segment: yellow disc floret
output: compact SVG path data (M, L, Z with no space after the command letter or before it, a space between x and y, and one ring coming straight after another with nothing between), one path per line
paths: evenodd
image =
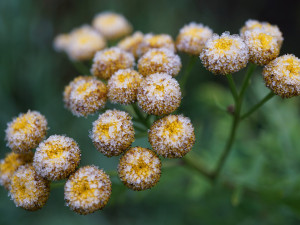
M76 168L79 164L81 156L80 150L76 142L71 138L63 136L55 135L50 136L50 137L40 144L35 153L33 161L33 165L39 175L49 180L57 180L64 179L74 172Z
M138 31L133 34L133 35L126 37L123 39L118 43L118 47L133 54L135 58L138 58L138 51L139 47L143 40L144 34Z
M170 115L156 121L151 127L149 131L149 141L154 151L155 151L160 155L164 157L171 158L178 158L182 157L190 151L195 141L195 137L193 125L191 123L190 119L181 115Z
M127 112L116 110L107 110L105 113L101 114L97 120L93 124L93 128L90 136L94 144L99 151L108 157L120 155L122 153L131 146L134 140L134 131L133 124L131 118Z
M30 211L34 211L39 209L43 207L48 199L50 191L50 186L48 181L39 176L36 172L34 168L31 164L26 164L28 165L20 166L18 169L13 175L11 179L11 184L9 194L17 207L21 207L25 209Z
M70 109L73 114L77 116L86 116L94 113L98 110L104 107L107 99L107 89L106 85L102 82L93 77L89 77L79 76L72 81L69 85L65 87L64 95L64 99L65 105L68 109Z
M92 23L94 28L98 30L105 38L109 40L113 39L117 39L122 37L131 33L132 29L132 27L125 17L119 14L111 12L103 12L98 14L94 17L94 18Z
M166 73L172 76L176 76L179 72L181 68L181 61L178 55L175 54L171 51L165 48L160 48L162 49L152 49L150 50L139 59L138 64L138 71L144 76L146 76L155 73Z
M157 73L148 76L142 81L137 95L138 104L146 113L160 116L163 115L169 114L176 110L179 106L181 101L181 93L179 85L176 79L173 78L169 75L165 73Z
M205 26L202 24L197 24L193 22L189 23L191 24L186 25L182 28L181 28L176 40L176 46L178 50L189 54L195 55L199 55L204 47L207 40L212 37L213 33L213 32L209 27Z
M203 50L200 55L200 58L204 66L210 71L215 74L222 74L224 75L233 73L239 71L247 65L249 57L248 51L249 51L247 46L242 39L237 35L230 35L229 32L224 32L221 36L214 34L212 38L207 41Z
M24 165L28 163L31 163L33 158L33 152L25 153L18 153L12 152L8 154L7 154L5 158L1 160L0 161L0 185L2 185L7 189L9 189L10 185L11 178L14 172L22 165Z
M14 118L12 122L8 123L6 131L6 136L5 138L7 142L7 146L16 152L21 153L26 153L32 149L36 148L46 135L47 127L47 120L43 115L36 111L29 111L25 114L21 114L16 118Z
M264 67L263 72L263 76L267 87L268 87L276 94L284 98L288 98L300 95L300 59L293 55L289 54L277 58Z
M121 180L128 188L139 191L151 188L156 185L160 178L161 172L161 163L159 157L152 151L148 149L140 147L134 147L125 152L125 153L120 159L118 167L118 173Z
M85 215L91 213L92 213L105 207L106 203L107 204L111 194L111 182L109 176L103 171L94 166L85 166L76 171L74 174L72 174L66 183L64 189L64 196L67 206L77 213Z
M134 57L132 54L121 49L116 47L112 47L112 48L107 49L97 52L93 60L93 63L91 71L94 76L104 79L108 79L116 72L120 69L123 69L132 68L134 64Z
M137 98L137 91L139 87L142 80L142 76L136 71L131 69L126 69L124 70L119 70L109 79L108 84L108 97L111 102L115 103L126 104L130 104L135 102Z

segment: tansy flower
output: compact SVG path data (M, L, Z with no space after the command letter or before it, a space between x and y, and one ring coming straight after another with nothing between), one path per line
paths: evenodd
M137 97L137 91L141 81L142 81L142 77L137 71L130 69L126 69L124 70L119 70L109 79L108 84L108 97L111 102L115 103L126 104L130 104L135 102Z
M65 106L70 109L73 114L77 116L86 116L94 113L98 110L104 107L107 99L107 90L106 85L102 82L93 77L89 77L79 76L72 81L69 85L65 87L64 98Z
M137 98L138 104L146 113L160 116L163 115L169 114L176 110L179 106L181 101L181 93L179 85L177 81L169 75L165 73L156 73L146 77L141 83L139 88Z
M109 157L119 155L125 151L126 149L130 147L134 140L134 131L133 124L131 118L127 112L116 110L107 110L105 113L101 114L97 120L93 123L93 127L90 136L95 146L100 152Z
M166 73L172 76L176 76L179 72L181 68L181 61L178 55L175 54L171 51L167 49L163 48L159 49L152 49L150 50L139 59L138 64L138 71L144 76L146 76L155 73Z
M5 130L6 136L7 146L15 152L22 153L26 153L32 149L36 148L46 135L47 127L47 120L43 115L36 111L29 111L25 114L21 114L16 118L14 118L12 122L8 123L6 131Z
M284 98L288 98L300 95L300 59L290 54L288 54L277 58L264 67L263 72L263 76L267 87L268 87L276 94Z
M134 64L134 56L130 53L123 50L117 47L114 47L107 49L97 52L94 57L91 72L93 75L99 78L105 79L109 79L114 73L120 69L123 69L132 68Z
M244 35L245 42L247 45L249 49L249 60L254 63L259 65L263 65L267 64L278 56L280 51L280 47L278 43L276 38L272 36L265 33L260 32L257 30L254 30L250 31L246 31Z
M164 48L168 49L173 52L175 52L175 44L171 36L167 34L160 34L156 35L152 34L146 34L142 42L139 47L138 52L139 55L141 56L151 49Z
M195 55L199 55L204 47L207 40L212 37L213 33L213 32L209 27L205 26L202 24L197 24L193 22L189 23L191 24L186 25L182 28L181 28L176 40L176 46L178 50L189 54Z
M138 191L148 189L156 185L160 178L161 172L161 163L159 157L152 151L148 149L140 147L134 147L125 152L125 153L120 159L118 167L118 173L121 180L128 188Z
M58 52L64 52L66 51L70 41L70 34L60 34L56 36L54 40L53 45L54 49Z
M190 151L195 141L195 137L193 125L191 123L190 119L181 115L170 115L156 121L151 127L149 131L149 141L154 151L155 151L160 155L164 157L171 158L178 158L182 157Z
M81 155L80 150L76 142L71 138L63 136L55 135L50 136L50 137L40 144L35 153L33 161L33 165L38 174L48 180L57 180L64 179L74 172L76 168L79 164Z
M237 35L230 35L229 32L224 32L221 36L214 34L212 38L207 41L203 50L200 55L200 58L204 66L210 71L215 74L222 74L224 75L233 73L239 71L247 65L249 57L248 52L249 51L247 46L241 38Z
M10 152L4 159L0 160L0 185L2 185L7 189L9 189L11 178L14 172L22 165L24 165L28 163L31 163L33 158L33 152L25 153L21 153Z
M120 48L133 54L135 58L138 58L138 51L139 47L143 40L144 34L138 31L133 34L133 35L126 37L119 42L117 46Z
M122 37L131 33L132 29L132 27L125 17L119 14L111 12L103 12L98 14L94 17L94 18L92 23L93 27L99 31L105 38L109 40L113 39L117 39Z
M94 166L86 166L81 168L71 175L67 181L64 188L64 196L67 206L76 212L83 215L95 212L95 211L103 208L107 204L111 194L111 182L109 176L103 171Z
M28 165L20 166L18 169L13 175L11 179L11 184L9 194L17 207L21 207L25 209L30 211L34 211L39 209L43 207L48 199L50 191L50 187L49 182L38 175L35 170L31 164L26 164Z

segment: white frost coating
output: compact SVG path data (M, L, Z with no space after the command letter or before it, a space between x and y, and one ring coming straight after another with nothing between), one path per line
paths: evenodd
M143 40L144 36L142 32L138 31L133 34L133 35L126 37L118 43L117 47L118 47L126 51L131 52L137 59L138 55L138 50Z

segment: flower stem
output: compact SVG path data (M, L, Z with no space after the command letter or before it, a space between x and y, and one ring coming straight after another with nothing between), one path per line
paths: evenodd
M148 119L144 117L144 116L140 110L139 109L137 105L138 104L133 103L135 104L132 104L132 107L135 113L138 118L139 122L141 122L146 128L150 128L150 126L148 122Z
M90 73L89 69L88 68L83 62L77 61L72 61L72 63L79 74L80 72L80 75L89 75Z
M250 82L249 83L251 76L252 76L255 69L256 69L256 65L251 63L250 63L249 67L247 71L244 79L243 82L239 97L242 98L243 98L243 97L248 86Z
M235 102L237 102L238 98L238 94L236 86L234 82L231 74L227 74L229 75L226 75L229 85L231 92L233 96Z
M188 64L183 75L182 75L180 80L179 83L182 91L182 95L185 95L185 89L186 83L193 67L194 67L195 61L196 63L197 57L195 56L189 56L189 59Z

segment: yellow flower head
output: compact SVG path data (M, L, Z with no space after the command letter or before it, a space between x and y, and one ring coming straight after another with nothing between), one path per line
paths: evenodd
M38 174L48 180L58 180L67 178L71 174L75 171L76 167L79 165L81 156L80 150L76 142L71 138L63 136L55 135L50 136L50 137L40 144L35 153L33 161L33 165Z
M13 119L13 121L8 123L6 131L5 130L6 136L7 146L15 152L20 153L24 153L28 152L32 149L36 148L46 135L47 127L47 120L43 115L36 111L29 111L24 114L20 114L18 117Z
M131 33L132 32L132 28L131 24L127 21L125 17L119 14L111 12L103 12L98 14L94 17L94 18L92 23L93 27L99 31L105 38L109 40L113 39L117 39L127 35Z
M11 179L11 184L9 194L17 207L21 207L27 210L31 211L35 211L43 207L48 199L50 191L50 187L49 182L38 175L35 170L31 164L27 164L19 167L18 169L13 175Z
M21 165L24 165L28 163L31 163L33 158L33 152L25 153L18 153L12 152L8 154L7 154L5 158L1 160L0 161L0 185L2 185L7 189L9 189L12 175Z
M195 137L193 125L191 123L190 119L181 115L170 115L156 121L151 127L149 131L149 141L153 149L158 154L164 157L171 158L178 158L182 157L190 151L195 141Z
M132 69L126 69L124 70L119 70L109 79L108 84L108 97L111 102L115 103L126 104L130 104L135 102L137 98L137 91L141 81L142 81L142 76L136 71Z
M280 47L275 37L270 35L266 33L261 32L257 30L253 30L251 31L246 31L244 35L245 42L247 45L249 49L249 60L254 63L260 65L265 65L267 64L278 56L280 51Z
M104 107L107 99L107 89L106 85L102 82L93 77L89 77L79 76L72 81L69 85L65 87L64 95L64 99L65 105L68 109L70 109L73 114L77 116L86 116L94 113L98 110Z
M111 182L109 177L104 171L99 169L95 166L86 166L81 168L71 175L67 181L64 188L64 196L67 206L77 213L85 215L91 213L92 213L105 207L106 203L107 204L111 194Z
M254 20L250 19L246 21L245 25L241 28L240 33L243 38L247 30L248 31L257 30L258 32L267 34L272 36L277 39L277 40L279 47L281 47L283 40L282 32L280 30L277 25L271 25L270 23L266 22L260 22L256 20Z
M179 72L181 68L181 61L179 56L175 54L171 51L165 48L160 48L162 49L152 49L150 50L141 57L138 62L138 70L143 76L147 76L154 73L166 73L172 76L176 76Z
M53 45L54 49L58 52L63 52L67 51L67 48L69 44L70 40L70 34L60 34L56 36L54 40Z
M95 146L100 152L109 157L119 155L123 152L130 147L134 140L134 131L133 124L131 118L127 112L116 110L107 110L106 112L100 115L98 119L94 121L92 131L90 136Z
M109 79L112 75L120 69L124 69L131 68L134 66L134 56L130 53L123 50L117 47L114 47L107 49L97 52L94 57L91 72L93 75L99 78L105 79Z
M178 50L189 54L195 55L199 55L204 47L207 40L212 37L213 33L213 32L209 27L205 26L202 24L197 24L193 22L189 23L191 24L186 25L182 28L181 28L176 40L176 46Z
M181 101L181 93L179 85L176 79L173 78L169 75L165 73L156 73L146 77L141 83L137 96L138 104L146 113L155 115L159 116L169 114L176 110L179 106Z
M272 61L264 67L263 72L263 76L267 87L268 87L276 94L284 98L288 98L300 95L300 59L290 54L289 54L279 57Z
M200 55L200 58L204 66L210 71L215 74L224 74L222 75L230 74L236 72L240 70L246 66L248 62L249 56L248 52L249 50L247 46L242 39L242 38L237 35L230 35L229 32L224 32L221 36L214 34L212 38L207 41L203 50Z
M125 152L125 153L120 159L118 167L118 173L121 180L128 188L139 191L148 189L154 187L160 178L161 172L161 163L159 157L152 151L148 149L140 147L134 147Z
M171 36L167 34L160 34L156 35L150 34L146 34L142 42L139 47L138 51L138 55L141 56L151 49L164 48L166 48L173 52L175 52L175 44Z
M138 31L133 34L133 35L126 37L119 42L117 46L120 48L133 54L135 58L138 58L138 51L139 47L143 40L144 34Z

